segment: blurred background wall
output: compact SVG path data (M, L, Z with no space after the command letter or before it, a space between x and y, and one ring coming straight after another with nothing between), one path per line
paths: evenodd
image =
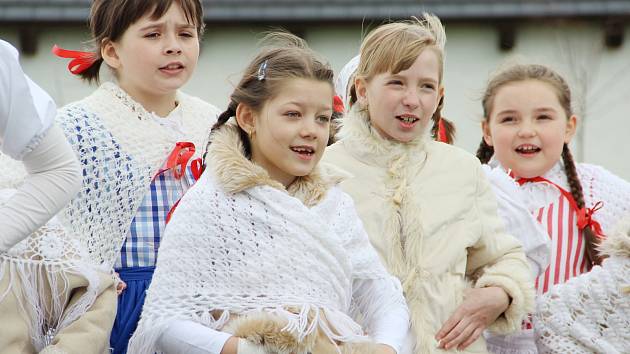
M474 153L480 140L481 95L489 75L501 65L514 60L552 65L570 81L574 97L574 108L580 119L580 129L573 143L574 154L579 161L600 164L630 181L630 45L630 0L555 0L427 0L300 0L205 0L204 5L207 28L202 44L202 51L196 73L183 90L208 101L223 109L234 84L238 81L242 70L256 52L256 44L262 32L278 26L287 29L306 39L313 48L328 58L336 72L355 55L365 32L384 21L418 16L427 11L437 14L446 25L447 39L445 80L446 96L445 116L456 123L458 130L456 144ZM49 53L53 43L67 49L81 49L88 36L87 22L90 0L0 0L0 37L14 44L21 52L21 60L26 72L54 97L60 106L88 95L93 88L74 77L66 70L67 62Z

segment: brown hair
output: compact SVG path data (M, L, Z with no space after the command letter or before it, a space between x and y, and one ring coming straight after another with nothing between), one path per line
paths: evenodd
M266 102L274 97L287 79L309 79L326 82L333 86L333 71L327 61L318 55L308 47L305 41L294 35L284 32L274 32L266 35L261 42L262 50L250 63L245 70L243 76L230 96L230 100L227 109L219 117L212 129L213 131L219 128L236 115L236 111L239 104L245 104L253 110L260 112ZM243 142L246 156L251 158L251 145L247 133L239 125L240 135Z
M425 13L421 19L413 18L413 20L386 24L376 28L367 35L363 41L360 50L360 61L354 77L364 79L368 81L376 75L387 72L398 73L411 67L418 57L424 50L429 49L435 52L439 63L439 86L443 82L444 50L446 37L443 25L436 16ZM444 124L448 141L453 142L455 131L453 123L440 116L443 103L443 98L432 116L433 125L432 130L433 139L437 139L437 130L441 119ZM350 103L354 104L357 100L356 89L353 83L350 88Z
M173 3L179 4L188 22L196 26L199 39L204 31L203 10L200 0L95 0L92 4L89 19L89 24L91 32L91 50L96 58L94 64L80 74L81 78L90 82L98 82L100 68L103 62L101 55L101 48L105 40L116 42L120 39L128 28L146 14L150 14L151 19L159 19L169 10Z
M495 97L500 88L512 83L530 80L535 80L546 83L555 91L557 98L567 117L572 116L571 101L571 93L569 85L559 74L547 66L534 64L517 64L508 67L495 74L490 80L483 96L482 101L484 120L489 123ZM578 207L584 209L585 205L582 187L573 157L567 145L564 143L562 154L565 172L570 187L570 191ZM599 241L592 229L588 225L583 231L586 241L586 252L591 264L600 264L602 259L597 251ZM482 139L476 155L483 164L488 163L494 153L494 149Z

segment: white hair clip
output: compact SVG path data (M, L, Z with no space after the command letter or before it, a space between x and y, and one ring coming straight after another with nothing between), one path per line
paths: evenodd
M257 72L257 78L259 81L263 81L265 79L267 70L268 60L265 60L259 67L258 71Z

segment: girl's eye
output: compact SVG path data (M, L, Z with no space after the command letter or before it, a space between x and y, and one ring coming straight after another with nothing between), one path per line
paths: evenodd
M500 123L509 123L514 121L515 120L514 117L509 116L505 116L505 117L500 118Z
M300 113L296 111L288 111L290 112L286 112L285 115L286 116L290 118L298 118L300 117Z
M192 33L188 32L184 32L180 33L180 36L189 38L193 38L195 36Z
M435 88L436 87L432 84L423 84L422 87L423 89L427 89L434 90Z
M149 33L145 35L145 38L155 38L159 37L160 34L157 32L151 32L153 33Z
M552 118L548 115L541 115L537 117L539 118L537 119L544 120L548 120Z
M327 123L331 121L331 116L323 115L321 115L316 118L318 122L323 123Z
M398 80L391 80L386 84L390 85L394 85L399 86L403 84L402 81Z

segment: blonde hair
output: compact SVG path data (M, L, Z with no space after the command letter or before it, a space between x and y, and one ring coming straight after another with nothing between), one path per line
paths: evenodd
M355 75L368 81L374 76L385 72L398 73L411 67L424 49L431 49L435 51L440 66L439 83L443 82L444 50L446 37L443 25L436 16L424 13L421 19L415 17L411 20L386 24L379 27L369 33L362 43L360 50L360 61Z
M444 28L439 18L431 14L424 13L421 19L415 17L411 20L386 24L379 27L370 32L363 41L360 50L360 60L354 78L361 78L367 82L375 76L379 74L388 72L396 74L411 67L423 51L428 49L435 52L439 64L438 83L441 87L443 80L446 36ZM454 142L455 129L454 124L440 115L444 104L444 99L442 97L435 112L432 117L433 125L431 130L433 138L437 140L439 127L442 126L446 137L446 142L450 143ZM353 83L350 89L350 106L357 102L356 90Z

